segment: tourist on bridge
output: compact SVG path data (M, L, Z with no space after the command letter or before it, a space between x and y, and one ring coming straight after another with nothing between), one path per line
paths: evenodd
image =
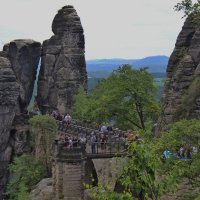
M114 136L116 137L120 137L120 132L119 128L115 128L114 131Z
M66 124L69 125L70 125L72 118L68 113L64 118L64 122L68 123Z
M104 125L100 127L102 128L99 130L103 133L107 133L108 132L107 128L108 127Z
M107 128L108 133L109 132L113 131L113 129L111 125L108 125Z
M73 148L73 138L71 136L68 141L68 148Z
M63 117L60 113L61 112L58 112L56 118L55 119L59 121L62 121Z
M82 134L81 134L79 139L79 143L81 147L81 148L85 149L86 147L87 140L85 136Z
M135 136L136 136L134 132L132 130L128 130L127 139L128 142L131 143L135 140Z
M102 152L104 150L106 150L106 146L107 138L105 134L101 134L101 139L100 140L101 144L101 148Z
M94 131L93 133L92 131L90 140L91 144L91 147L92 153L96 153L96 136L94 135Z
M51 117L52 116L55 120L58 114L58 111L56 110L52 111Z

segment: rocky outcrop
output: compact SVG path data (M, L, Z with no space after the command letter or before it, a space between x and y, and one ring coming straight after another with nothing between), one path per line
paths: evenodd
M41 44L38 42L31 40L26 39L28 40L22 39L24 40L15 40L4 46L4 51L6 52L9 59L11 63L12 68L16 76L18 82L20 86L20 95L18 100L19 106L19 112L23 114L26 110L28 106L32 96L33 91L34 83L36 76L38 65L40 58L41 48Z
M79 18L75 10L72 6L66 6L59 10L53 21L52 26L52 30L55 35L48 40L44 41L42 48L41 67L39 78L38 87L38 94L37 99L39 106L43 113L47 111L51 111L54 109L58 109L63 114L69 112L73 103L73 97L77 92L80 85L83 85L86 89L87 79L86 68L84 52L85 44L84 40L83 29Z
M31 200L55 200L55 196L54 196L55 194L53 192L53 183L52 178L44 178L46 179L42 179L31 192L30 196Z
M7 181L8 175L7 170L7 166L10 161L10 160L12 153L12 140L10 137L10 128L12 124L12 122L15 116L15 109L17 105L17 101L19 96L19 85L17 82L16 77L11 67L11 64L8 58L6 58L4 53L2 51L0 54L0 123L0 176L0 199L2 199L2 194L5 188L5 185Z
M3 52L0 52L0 123L0 188L0 199L2 199L2 195L6 185L8 178L8 165L11 161L14 153L22 153L21 151L25 148L24 143L21 141L18 142L16 133L24 132L28 131L27 130L27 125L24 125L24 118L19 122L19 118L17 115L21 113L26 111L27 107L32 96L32 92L38 64L40 56L40 43L30 40L16 40L4 46ZM20 127L21 130L19 130L19 125Z
M184 118L188 119L195 118L200 118L200 31L195 26L193 22L188 18L185 22L183 27L177 39L174 51L173 52L170 57L167 69L167 76L164 89L164 93L162 105L162 113L158 121L157 131L158 133L168 124Z

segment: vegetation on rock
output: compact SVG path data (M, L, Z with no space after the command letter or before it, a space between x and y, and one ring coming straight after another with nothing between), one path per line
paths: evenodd
M51 173L51 167L52 157L54 148L54 142L58 128L55 120L51 117L44 115L37 115L30 119L31 130L32 136L32 145L34 154L36 158L37 159L41 160L46 168L48 174L50 175Z
M9 200L29 200L29 192L31 191L32 187L36 185L39 181L47 175L47 173L45 167L41 161L35 159L35 157L31 155L27 155L25 154L23 155L15 158L14 162L10 165L9 170L10 168L10 172L14 174L14 176L9 183L7 189L7 195Z
M32 152L29 154L25 154L19 157L16 157L14 161L10 166L10 172L13 173L13 177L9 183L7 189L7 195L9 200L29 200L29 193L38 182L46 176L51 176L51 166L53 151L53 147L54 141L57 131L57 126L56 121L52 118L48 116L44 115L37 115L30 119L31 131L31 136Z
M183 11L184 15L183 17L189 17L187 16L191 17L191 18L195 24L196 25L199 27L200 25L200 0L192 1L194 0L183 0L180 2L174 7L175 11Z

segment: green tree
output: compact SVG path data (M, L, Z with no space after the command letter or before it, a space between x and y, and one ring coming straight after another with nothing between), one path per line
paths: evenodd
M183 0L180 2L174 7L175 11L182 11L184 14L183 18L184 17L190 17L195 24L196 25L199 27L200 25L200 0L193 1L191 0Z
M145 69L135 70L129 65L123 65L117 70L112 73L108 78L101 81L99 83L93 90L91 94L86 98L82 95L77 97L76 102L81 102L81 99L84 99L83 103L87 100L86 104L82 104L82 110L84 110L84 115L88 119L93 120L100 123L107 122L114 120L119 127L124 128L134 128L145 129L146 124L149 120L153 120L157 118L159 111L159 106L155 98L156 93L156 89L153 83L153 78ZM83 113L81 110L80 114L79 118L83 118L81 114ZM75 102L75 107L77 104ZM81 105L81 103L78 104Z
M127 159L127 163L123 169L120 178L120 183L124 186L126 191L131 192L134 197L141 200L145 200L149 199L156 200L160 198L161 196L174 188L176 181L176 175L173 170L169 169L164 171L162 169L163 165L162 158L162 152L158 151L158 147L157 143L153 142L144 141L140 144L132 143L129 147L128 155Z
M40 159L43 163L44 164L49 175L51 174L51 164L53 152L54 142L57 132L58 127L56 121L51 117L44 115L37 115L30 119L31 131L32 135L32 145L33 149L36 159Z
M73 117L78 119L83 120L87 119L87 115L89 104L89 100L86 92L82 86L81 86L78 91L78 93L74 98L74 103L75 101L73 108Z
M168 126L166 130L162 134L162 136L159 141L161 145L160 148L164 150L168 149L169 150L173 152L178 152L181 146L182 147L189 148L192 153L192 148L195 147L199 150L200 150L200 120L192 119L194 120L182 120L173 124ZM181 171L179 170L180 179L181 177L185 177L187 178L192 182L200 187L199 179L200 171L200 154L198 153L196 154L192 154L192 159L191 159L186 162L174 159L171 159L170 166L172 168L175 170L181 169Z
M151 138L150 140L149 134L142 134L148 136L139 143L133 143L129 145L124 168L118 173L119 180L124 190L124 194L118 194L109 190L106 186L100 186L98 190L95 193L98 199L112 200L119 195L118 198L144 200L155 200L172 191L176 192L177 185L181 182L183 178L188 178L191 184L197 188L197 193L191 193L189 199L196 199L200 198L199 194L200 182L199 183L200 167L200 153L192 154L192 159L186 161L178 159L175 156L168 159L163 159L163 150L169 150L174 153L175 153L179 150L181 146L187 146L200 148L200 120L183 120L168 126L162 134L161 138ZM123 195L128 195L127 198Z
M44 166L41 161L35 159L32 155L24 155L15 158L14 162L9 166L10 172L14 174L14 176L11 180L8 185L7 190L8 199L11 200L29 200L29 192L31 191L32 187L36 185L42 178L46 176L46 170Z

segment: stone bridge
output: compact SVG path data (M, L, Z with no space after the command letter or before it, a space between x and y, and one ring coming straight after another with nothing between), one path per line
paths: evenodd
M55 144L55 150L53 158L53 165L52 169L53 181L53 193L56 199L75 200L80 200L84 198L85 184L88 184L92 186L97 186L98 182L111 185L114 189L116 181L116 171L114 170L114 166L120 166L122 162L118 159L122 159L125 154L126 150L125 146L123 142L118 140L118 138L114 137L114 133L112 131L107 133L106 132L108 140L104 145L103 150L101 142L96 142L96 149L95 153L91 153L91 146L89 142L87 144L85 149L80 146L69 148L60 144ZM13 132L15 151L16 155L31 151L29 148L30 134L29 125L28 123L29 119L32 115L21 114L15 118L15 122L10 132ZM78 136L80 133L86 136L88 141L90 140L91 132L93 132L97 136L101 134L96 124L87 121L83 122L76 120L72 120L72 122L70 125L57 121L59 131L65 132L71 135ZM1 160L0 170L3 174L0 173L0 178L4 176L8 172L7 168L9 163L8 161L2 162ZM125 132L121 130L121 135L124 136ZM0 189L6 186L4 185L0 185Z
M56 141L56 145L54 157L53 172L53 189L56 199L75 200L80 200L84 198L84 191L85 189L84 184L88 184L94 186L98 185L98 180L105 184L108 184L110 178L113 182L112 185L113 189L115 187L116 177L116 173L114 169L114 165L116 166L117 160L111 158L118 157L123 157L126 151L126 147L124 143L118 140L118 138L114 137L113 132L108 133L108 141L104 145L103 150L100 142L96 142L96 150L93 154L90 149L90 144L87 143L86 148L81 146L70 148L64 146ZM93 131L98 137L98 135L103 134L92 124L88 123L80 124L82 122L74 121L69 125L61 122L57 122L59 126L59 130L73 135L84 134L88 139ZM126 133L122 131L122 135Z

